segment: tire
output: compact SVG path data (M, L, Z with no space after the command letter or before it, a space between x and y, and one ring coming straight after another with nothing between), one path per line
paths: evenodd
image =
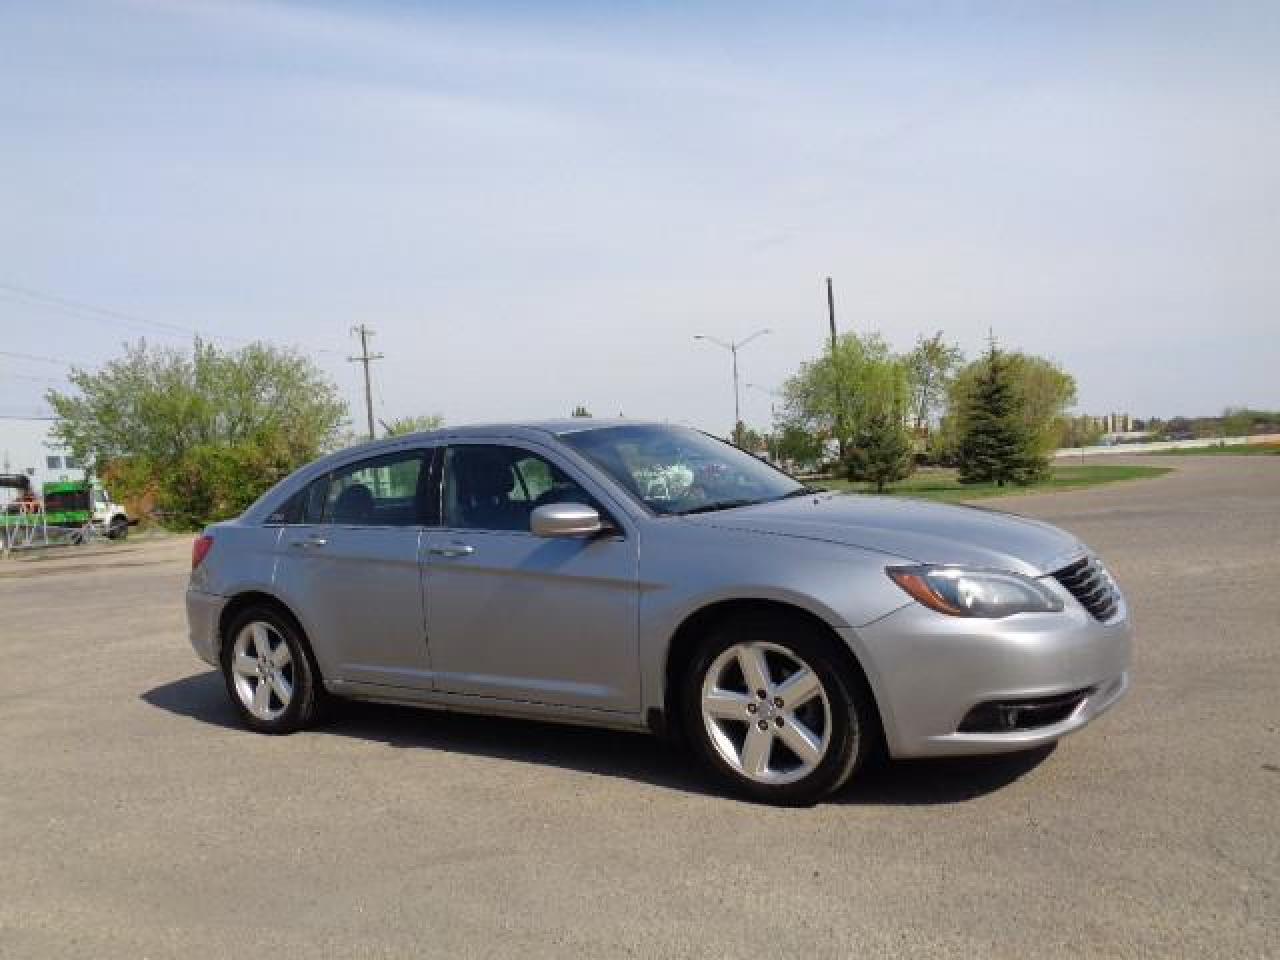
M245 726L258 732L270 734L288 734L311 726L318 718L325 694L320 674L302 631L293 619L278 608L267 604L255 604L242 611L232 620L222 640L221 665L227 693Z
M127 539L129 528L128 520L122 516L118 515L111 520L107 533L108 538L114 540L122 540Z
M822 628L798 616L768 614L732 617L715 628L700 645L682 682L681 710L684 727L693 750L714 776L732 792L754 801L787 806L812 805L843 785L873 751L876 740L875 708L865 687L841 665L833 640Z

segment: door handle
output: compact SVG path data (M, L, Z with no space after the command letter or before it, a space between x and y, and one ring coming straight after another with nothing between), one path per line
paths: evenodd
M290 545L295 548L303 549L323 547L328 543L327 539L319 537L312 537L302 540L292 541Z
M437 556L450 558L467 556L472 555L475 551L474 547L464 544L451 544L429 548L428 553Z

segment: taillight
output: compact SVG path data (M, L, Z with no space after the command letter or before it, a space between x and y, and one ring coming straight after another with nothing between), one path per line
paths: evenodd
M192 551L192 571L198 568L213 547L214 541L212 536L206 534L200 536L193 542Z

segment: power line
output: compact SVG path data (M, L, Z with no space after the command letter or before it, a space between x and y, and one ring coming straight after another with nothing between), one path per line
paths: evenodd
M32 382L53 383L60 383L64 382L64 378L47 377L21 374L7 372L0 376L0 380L19 380Z
M360 362L363 366L364 382L369 440L373 440L376 436L373 409L370 370L371 361L382 359L382 354L369 354L368 339L375 332L363 324L351 328L352 332L359 334L361 343L361 355L347 358L349 362Z
M148 327L186 336L202 334L197 330L176 324L134 316L115 310L6 283L0 283L0 290L44 308L58 310L91 319L112 320L130 325Z
M91 362L84 361L67 358L61 358L42 355L24 353L4 350L0 350L0 356L36 362L48 363L57 365L74 364L87 364Z
M119 323L136 327L141 326L163 331L173 335L196 336L211 340L230 341L246 344L266 338L247 338L224 334L216 334L179 324L142 317L114 309L10 283L0 282L0 291L35 306L59 311L86 319ZM323 347L301 344L295 345L319 353L337 354L339 351Z

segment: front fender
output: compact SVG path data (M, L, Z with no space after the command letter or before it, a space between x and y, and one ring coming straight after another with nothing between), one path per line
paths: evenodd
M731 600L761 600L784 604L806 611L831 627L846 643L870 676L856 643L856 627L876 621L911 601L884 573L885 566L899 561L883 554L842 545L783 536L729 530L689 529L677 522L650 525L640 551L639 653L642 700L645 710L664 708L667 663L672 642L682 625L705 608Z

